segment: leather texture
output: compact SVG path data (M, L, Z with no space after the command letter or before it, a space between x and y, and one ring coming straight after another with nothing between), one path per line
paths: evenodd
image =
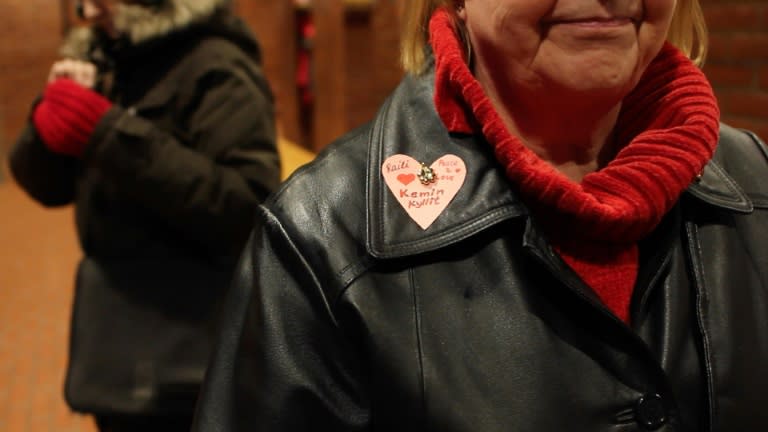
M420 431L744 431L768 430L768 395L768 249L765 238L768 227L768 166L765 146L752 134L723 125L716 155L654 232L641 242L640 271L633 299L630 326L617 319L551 249L481 137L449 135L432 105L432 74L418 78L407 77L372 122L344 137L295 175L262 208L232 293L238 297L223 327L227 336L212 365L197 409L196 431L352 431L375 430ZM383 182L380 165L387 157L401 152L428 164L448 152L464 159L468 172L465 183L443 214L425 231L412 221Z

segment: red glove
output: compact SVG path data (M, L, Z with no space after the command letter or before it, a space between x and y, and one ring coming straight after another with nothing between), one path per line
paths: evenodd
M90 137L99 121L112 105L110 101L92 90L83 87L69 79L59 79L47 85L42 100L33 111L32 120L43 141L51 151L78 157L82 154Z

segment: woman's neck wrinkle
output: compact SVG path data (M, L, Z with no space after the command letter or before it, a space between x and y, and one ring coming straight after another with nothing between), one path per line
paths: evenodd
M564 116L541 115L537 118L527 115L521 120L509 115L508 110L503 110L501 117L509 132L519 137L524 145L534 152L538 157L547 162L570 179L578 183L583 176L599 169L615 156L617 149L614 140L614 130L618 109L613 109L610 113L599 119L585 119L581 121L560 121ZM527 125L522 127L517 125Z
M566 104L554 100L550 101L542 99L540 95L529 97L513 92L511 87L490 79L480 71L477 78L509 132L519 137L524 145L571 180L579 182L583 176L600 168L616 154L613 138L621 104L607 102L599 106L593 101L585 103L573 102Z

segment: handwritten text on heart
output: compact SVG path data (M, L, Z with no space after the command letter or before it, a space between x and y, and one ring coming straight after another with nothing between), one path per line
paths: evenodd
M417 175L422 165L412 157L401 154L396 154L386 159L382 165L382 174L387 185L397 200L411 218L423 229L427 229L447 207L463 184L466 176L466 167L464 162L457 156L450 154L440 157L430 165L436 177L436 181L425 185L420 182Z

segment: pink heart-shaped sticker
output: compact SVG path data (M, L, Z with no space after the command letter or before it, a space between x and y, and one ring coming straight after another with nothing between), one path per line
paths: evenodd
M401 154L396 154L386 159L382 165L382 174L387 185L397 200L411 218L423 229L427 229L445 209L455 196L465 181L466 173L465 163L457 156L450 154L440 157L430 165L436 181L426 184L414 181L420 172L421 164L412 157Z

